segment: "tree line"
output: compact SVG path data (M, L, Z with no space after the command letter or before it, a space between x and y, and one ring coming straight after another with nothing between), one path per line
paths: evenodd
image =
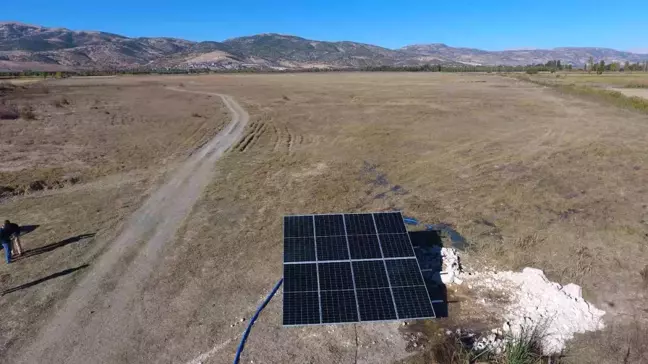
M206 68L167 68L157 69L143 68L121 69L105 69L70 71L59 71L55 72L45 71L0 72L0 78L38 77L49 78L62 78L74 75L79 76L141 75L156 74L164 75L181 74L241 73L288 73L311 72L335 72L354 71L377 72L496 72L500 73L519 72L525 72L531 74L542 72L571 71L578 68L571 64L565 64L558 60L550 60L545 63L533 64L522 66L512 66L498 65L494 66L476 65L449 65L433 64L402 66L389 65L341 68L313 68L294 70L284 70L245 68L218 70ZM615 72L648 71L648 61L633 63L627 61L623 64L616 62L607 64L602 60L596 63L591 56L588 61L583 67L584 71L601 74L606 71Z
M625 72L639 71L648 72L648 59L647 61L632 63L626 61L623 65L619 62L614 62L606 64L604 60L601 60L597 62L592 58L594 57L589 57L588 62L584 66L584 70L590 72L588 73L595 72L598 74L601 74L606 71L610 71L614 72L618 71Z

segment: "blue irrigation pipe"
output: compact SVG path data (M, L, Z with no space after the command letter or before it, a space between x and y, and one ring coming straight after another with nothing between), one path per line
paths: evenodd
M416 218L404 216L403 219L406 224L411 225L418 225L419 221Z
M238 364L243 351L244 346L252 327L254 323L257 319L261 312L270 301L282 284L283 282L283 278L281 278L274 287L272 291L268 295L262 304L258 306L257 310L253 316L250 320L242 337L238 347L234 361L234 364Z

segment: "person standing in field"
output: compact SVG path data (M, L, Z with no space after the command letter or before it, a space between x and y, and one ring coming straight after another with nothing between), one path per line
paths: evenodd
M5 231L4 226L3 226L1 227L0 228L0 242L5 252L5 256L7 264L11 263L11 245L10 237Z
M21 230L19 224L12 223L8 220L4 221L3 229L7 235L12 245L12 250L15 256L22 256L22 248L20 238L20 234Z

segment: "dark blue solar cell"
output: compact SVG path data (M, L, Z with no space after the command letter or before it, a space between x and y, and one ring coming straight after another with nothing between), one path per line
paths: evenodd
M392 288L395 303L399 319L418 318L428 318L435 317L435 314L427 292L425 286L417 286L415 287L396 287Z
M344 220L343 215L315 215L315 226L316 236L344 236L345 234Z
M380 247L377 237L374 235L357 235L353 236L348 236L348 239L351 256L351 259L361 259L382 258Z
M374 222L372 214L348 214L344 215L346 227L346 231L348 235L365 235L376 234Z
M374 216L378 233L407 233L401 213L375 213Z
M335 236L331 237L316 237L317 245L317 257L318 261L335 260L345 260L349 259L349 253L347 241L345 236Z
M385 258L394 257L404 257L415 256L415 254L407 234L380 234L379 238L382 249L383 254Z
M385 260L389 277L390 283L392 287L409 286L416 286L424 284L416 259L405 259Z
M373 261L352 261L355 284L356 289L377 288L382 288L389 287L389 283L388 281L384 262L381 260L377 260Z
M353 282L351 270L351 264L348 262L337 262L333 263L318 263L319 277L319 286L321 291L330 290L340 290L353 289Z
M357 289L358 306L360 311L360 321L368 321L392 320L397 319L390 289L386 288L380 289Z
M322 323L358 322L358 316L357 312L358 308L353 290L346 290L344 291L322 291L320 295L322 312Z
M284 262L315 261L315 242L314 238L284 238Z
M284 292L307 291L318 291L317 270L316 264L284 264Z
M317 292L284 292L283 297L283 325L297 325L320 324L320 313L319 296Z
M313 223L313 217L309 215L305 216L284 216L284 226L283 231L284 237L310 237L314 236Z

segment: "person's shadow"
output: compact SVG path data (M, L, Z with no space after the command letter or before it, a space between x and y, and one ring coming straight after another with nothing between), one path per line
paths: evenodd
M0 292L0 296L4 296L4 295L31 287L47 281L53 279L73 273L79 270L87 268L90 265L86 264L73 268L70 268L33 281L28 283L23 284L9 289L4 290Z
M15 260L19 260L45 253L49 252L64 246L81 241L82 240L94 237L97 233L87 233L68 238L55 243L50 244L40 247L23 251L23 254Z
M37 229L40 225L23 225L21 226L20 227L20 235L22 236L30 233Z
M441 279L442 263L441 251L442 245L441 238L436 230L427 230L425 231L419 231L409 232L410 239L412 243L431 300L437 317L448 317L448 307L447 290Z

